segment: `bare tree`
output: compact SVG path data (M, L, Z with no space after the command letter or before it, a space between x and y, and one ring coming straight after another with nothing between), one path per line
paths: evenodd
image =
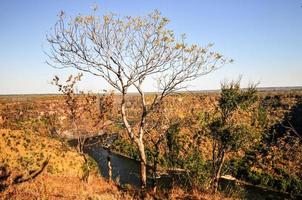
M53 32L46 37L50 45L50 49L47 54L49 58L48 62L51 66L60 68L71 67L100 77L104 79L121 94L122 99L120 105L122 120L130 138L137 146L140 154L141 170L141 180L142 188L146 187L146 159L144 141L146 117L158 107L163 101L166 96L176 91L185 87L185 83L198 77L209 73L229 61L220 54L210 51L212 44L202 47L194 44L189 46L186 42L185 34L178 38L174 36L174 32L166 28L169 20L156 11L144 17L120 17L114 14L105 15L102 17L96 16L96 8L92 15L80 15L67 19L62 11L59 15L59 18L53 29ZM141 114L139 122L137 126L129 124L126 106L126 97L130 87L134 88L140 94L141 110ZM158 92L151 101L147 103L143 87L144 80L154 78L157 80Z
M77 149L79 153L83 154L84 145L88 137L92 137L99 134L105 130L111 123L107 118L108 118L113 106L113 98L112 94L107 95L105 94L99 96L87 93L81 92L77 93L75 87L81 79L82 75L81 73L75 76L70 75L67 80L61 83L58 76L55 76L53 79L52 84L58 87L58 91L63 94L64 102L64 107L62 115L67 117L63 122L62 127L66 131L72 131L73 137L77 138Z

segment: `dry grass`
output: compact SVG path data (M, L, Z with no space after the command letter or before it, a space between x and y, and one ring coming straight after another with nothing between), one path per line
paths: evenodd
M27 131L14 131L6 129L2 129L0 132L0 147L1 151L0 158L0 163L10 170L11 173L26 175L32 170L38 169L45 160L49 159L49 163L46 168L47 173L51 175L59 174L61 175L75 177L83 177L83 172L82 167L84 163L83 157L79 155L76 151L67 146L64 142L61 142L56 139L41 136L36 133L31 132Z
M175 187L171 189L166 191L159 191L158 193L154 194L150 193L150 194L147 199L149 200L158 199L180 200L222 200L222 199L226 200L231 199L235 199L233 198L228 198L221 194L218 194L220 193L214 195L210 193L203 191L196 190L194 189L190 191L185 191L184 189L177 187Z
M82 178L85 173L84 162L83 157L75 151L56 139L40 136L36 133L21 131L15 131L4 129L0 130L0 165L9 171L9 177L2 181L7 187L0 195L1 199L75 199L120 199L120 194L116 186L107 182L96 173L91 173L87 181L83 181ZM32 180L17 184L12 181L18 176L28 177L30 172L39 168L45 159L50 159L42 173Z
M28 131L20 131L16 130L0 129L0 165L5 167L11 174L6 180L0 180L0 184L6 184L7 187L0 194L0 199L14 199L18 200L45 199L57 200L58 199L90 199L101 200L121 199L126 200L141 199L140 191L136 188L131 188L122 192L116 185L105 180L96 173L90 173L87 181L83 181L83 176L85 173L83 166L84 162L82 156L62 142L56 139L47 137ZM214 199L225 199L220 195L213 195L195 190L190 191L188 193L180 188L173 188L172 190L160 191L155 194L149 192L146 197L147 200L158 199L169 199L173 200L180 199L201 199L205 200ZM15 176L28 176L32 170L39 169L43 161L49 157L49 162L41 174L31 180L21 183L13 183Z
M100 177L92 176L89 178L88 182L82 181L81 179L74 177L52 176L46 175L48 174L44 174L31 181L11 186L2 194L2 199L18 199L22 200L39 199L96 199L120 199L120 195L116 186L107 182Z

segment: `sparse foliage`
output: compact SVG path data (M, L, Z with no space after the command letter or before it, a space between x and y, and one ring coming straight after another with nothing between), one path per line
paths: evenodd
M78 138L78 151L82 154L85 141L90 136L101 134L104 129L111 124L110 120L108 118L113 105L113 98L112 94L99 96L92 94L86 94L82 92L78 93L76 91L76 87L77 83L81 80L82 75L81 73L76 76L70 75L68 79L64 83L60 83L59 77L55 76L52 83L57 86L59 91L63 93L64 97L65 104L65 108L62 113L66 118L62 126L65 131L70 131L73 137Z
M113 14L105 15L101 17L95 15L96 11L94 9L94 15L79 15L69 20L68 21L63 12L59 15L59 19L55 25L52 34L48 35L47 39L50 45L50 50L47 54L50 60L49 64L55 67L72 67L84 72L87 72L103 78L113 87L122 94L122 100L120 104L121 113L123 122L130 138L137 146L140 154L141 166L141 176L142 188L146 187L146 158L144 140L146 121L148 115L156 110L166 96L176 91L185 87L187 82L201 76L209 73L224 64L233 61L224 58L221 54L211 51L212 44L202 47L195 44L191 45L187 44L185 35L178 37L175 36L173 31L167 28L169 20L161 15L158 11L155 11L145 17L135 17L127 16L122 18ZM133 125L129 123L126 106L126 96L130 87L134 87L139 94L141 102L141 116L139 121ZM158 92L151 101L147 102L143 88L143 84L146 79L151 79L154 78L157 80Z

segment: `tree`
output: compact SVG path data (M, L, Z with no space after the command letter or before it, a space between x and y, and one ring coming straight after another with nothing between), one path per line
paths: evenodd
M49 58L48 63L52 66L60 68L67 67L75 68L81 71L89 73L102 78L108 82L111 86L121 93L121 98L120 107L122 120L131 141L135 143L139 150L141 166L141 180L142 188L146 187L146 158L144 140L146 119L149 114L155 111L163 101L165 97L174 92L185 87L185 83L199 77L207 74L224 64L231 61L224 58L221 54L211 51L212 44L202 47L196 44L190 45L186 43L185 34L178 38L174 36L174 32L166 27L169 20L156 11L144 17L135 17L127 16L122 18L113 14L105 15L102 17L96 16L96 9L94 9L93 15L79 15L69 20L66 19L63 12L60 13L59 18L54 27L52 34L48 35L47 39L50 45L50 49L47 54ZM135 124L129 123L126 105L128 91L130 87L136 90L140 97L141 110L139 122ZM144 82L148 79L152 80L153 77L157 80L158 92L151 101L147 102L143 86Z
M148 123L146 125L145 139L146 139L145 143L147 151L147 156L149 156L149 160L152 165L152 170L153 174L152 175L153 181L152 185L154 194L156 192L157 188L158 169L158 165L160 162L160 158L162 158L162 153L163 153L165 149L165 145L164 145L166 133L168 129L171 122L167 116L166 109L164 109L164 105L162 104L156 111L149 115L148 119Z
M208 124L210 133L212 140L212 158L213 174L212 178L213 192L216 193L218 188L218 185L221 173L225 160L227 154L234 151L242 150L243 147L248 146L253 139L256 139L257 135L254 135L255 131L253 129L252 123L250 119L244 119L244 112L247 112L248 110L258 99L257 92L255 85L251 85L247 90L241 90L240 85L240 80L236 81L238 82L232 81L234 82L226 83L222 84L220 96L218 100L217 111L216 113L210 121L212 121Z
M64 102L65 104L62 115L66 118L63 122L62 127L65 131L72 131L72 136L77 138L77 151L83 155L83 148L87 137L91 137L94 135L98 134L110 125L110 120L108 120L109 113L110 113L113 106L113 98L112 94L108 95L97 96L89 93L86 94L82 92L77 93L76 88L77 83L80 81L83 74L80 73L76 76L70 75L65 82L61 83L59 77L55 76L53 79L52 84L58 87L59 92L63 92ZM87 158L84 156L85 160Z

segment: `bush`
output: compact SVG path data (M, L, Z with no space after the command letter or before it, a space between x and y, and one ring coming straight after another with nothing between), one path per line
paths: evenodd
M201 187L207 186L209 184L211 176L211 167L210 165L211 163L205 161L202 157L198 150L193 150L188 156L186 161L184 165L185 168L190 171L190 178L192 185L192 186Z
M134 159L138 160L139 158L139 153L137 148L136 145L131 144L129 141L123 138L118 138L118 139L114 141L113 146L112 144L113 150L114 150L121 153L126 155Z
M273 175L266 172L256 171L252 171L250 165L247 160L241 159L234 159L229 162L228 165L230 168L232 172L233 176L234 176L239 179L246 181L254 185L260 185L262 186L271 188L282 192L286 192L294 194L300 194L302 191L302 180L296 176L289 173L285 170L280 168L275 168L274 170L277 174Z

